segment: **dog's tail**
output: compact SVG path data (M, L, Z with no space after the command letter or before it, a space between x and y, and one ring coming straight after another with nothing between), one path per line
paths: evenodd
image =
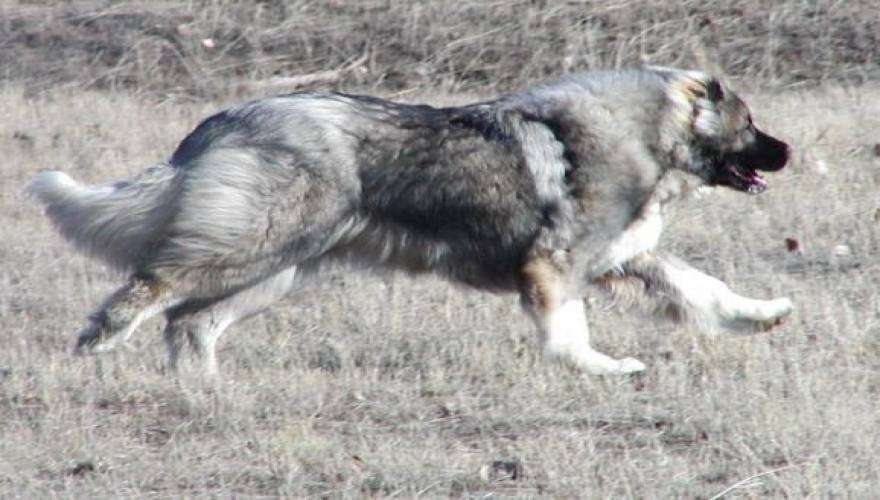
M132 271L159 238L173 210L174 178L178 170L171 165L163 163L150 168L133 180L119 182L111 185L91 186L80 184L63 172L48 171L38 174L28 187L28 193L38 199L45 207L46 214L62 235L82 251L105 262L119 271Z

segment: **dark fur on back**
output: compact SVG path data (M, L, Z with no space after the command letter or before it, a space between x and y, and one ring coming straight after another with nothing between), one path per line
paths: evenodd
M344 107L353 123L342 127L346 140L335 144L328 137L317 137L312 145L289 135L296 118L286 114L283 107L266 107L257 102L234 111L224 111L203 121L180 145L169 162L186 176L190 170L204 168L199 158L225 148L248 153L253 157L253 177L271 177L270 196L258 208L267 208L270 220L265 226L257 223L266 254L261 256L277 263L264 269L267 275L295 262L301 264L321 253L366 264L387 264L415 272L433 270L480 288L515 288L517 271L542 229L553 225L554 202L539 199L524 156L524 146L511 128L511 121L521 119L511 113L499 114L492 103L452 108L400 104L362 95L297 93L277 98L282 101L325 102ZM309 212L309 221L299 215L295 228L276 223L289 222L285 199L301 201L289 207L293 211L303 211L303 202L311 196L334 200L333 219L323 223L317 209ZM333 239L313 250L290 252L307 246L297 242L308 228L302 225L316 225ZM351 172L341 172L338 165L310 158L317 152L335 150L357 159ZM239 261L218 260L212 267L241 266ZM150 272L162 275L164 266L148 265ZM308 187L296 182L304 177L309 179ZM309 232L306 239L314 243L316 234ZM157 261L167 262L159 248ZM247 282L265 277L255 274Z
M494 116L477 108L455 108L437 109L424 106L411 107L370 100L371 112L380 107L394 115L393 127L404 130L396 141L376 141L369 134L361 139L358 152L363 161L358 175L362 192L359 214L371 225L364 237L356 237L350 244L359 253L370 247L371 231L378 230L397 242L387 256L377 253L376 258L413 271L437 270L476 287L515 287L515 275L541 228L547 225L546 208L537 197L533 179L529 176L521 145Z

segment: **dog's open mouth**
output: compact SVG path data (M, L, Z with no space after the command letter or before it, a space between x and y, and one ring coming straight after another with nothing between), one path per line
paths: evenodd
M791 149L787 144L757 130L754 143L749 147L740 151L725 154L720 157L715 172L716 177L715 183L751 194L759 194L766 190L768 183L757 171L775 172L784 168L791 154Z
M767 187L767 182L755 169L745 166L727 162L722 167L720 184L726 184L735 189L746 192L750 194L761 194Z

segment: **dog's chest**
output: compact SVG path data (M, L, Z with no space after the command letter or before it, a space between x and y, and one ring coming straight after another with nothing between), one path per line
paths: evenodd
M664 215L674 208L675 202L696 191L702 182L694 176L678 171L673 171L665 174L658 182L651 194L636 215L616 237L612 239L592 265L591 274L598 275L619 268L626 262L641 254L653 251L659 243L664 224Z
M637 218L630 223L607 247L602 258L597 262L599 269L595 270L600 273L618 268L627 261L640 254L654 250L659 242L663 227L662 205L658 202L652 202L644 207Z

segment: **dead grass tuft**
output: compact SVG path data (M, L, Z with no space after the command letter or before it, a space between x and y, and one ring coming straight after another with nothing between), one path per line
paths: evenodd
M0 8L0 64L8 78L24 82L36 90L62 85L90 88L125 88L159 94L180 94L218 97L254 88L254 82L270 82L272 78L316 74L347 67L366 54L365 64L321 84L388 92L424 89L505 91L553 75L575 70L629 66L643 62L719 70L747 81L757 78L780 86L828 81L861 82L878 76L880 13L872 0L812 1L787 0L768 4L753 0L668 2L661 0L562 2L505 0L488 2L429 2L266 0L254 3L220 0L144 2L140 0L49 3L16 0Z

